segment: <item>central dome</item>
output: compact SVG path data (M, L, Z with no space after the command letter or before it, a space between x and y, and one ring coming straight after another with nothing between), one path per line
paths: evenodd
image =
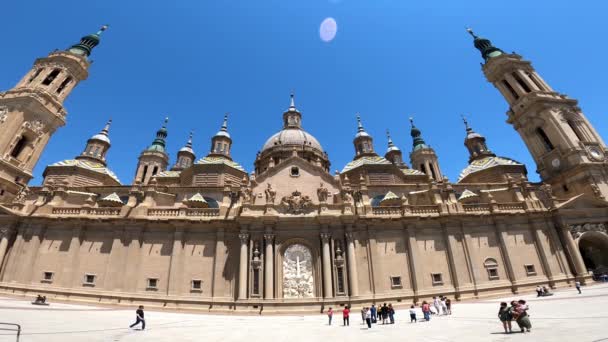
M287 147L292 146L297 147L304 146L313 148L318 150L323 154L323 149L321 145L316 138L307 132L301 129L297 128L286 128L276 133L269 138L264 145L261 151L262 153L271 148L279 146L285 146Z

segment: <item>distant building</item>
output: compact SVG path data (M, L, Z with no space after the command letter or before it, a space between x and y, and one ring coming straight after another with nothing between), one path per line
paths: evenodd
M591 279L589 271L608 272L608 167L606 146L573 99L554 91L521 56L497 49L488 40L472 34L484 60L482 71L509 103L508 121L520 134L534 158L543 183L529 183L524 164L491 152L484 136L474 131L465 120L464 144L471 155L457 182L450 182L442 172L437 154L423 139L421 130L411 123L412 148L409 167L388 133L387 151L382 157L358 116L353 160L332 176L329 157L318 140L302 128L303 117L293 99L283 115L283 129L271 136L259 151L251 174L230 157L234 139L228 132L228 116L212 139L208 154L197 160L190 136L172 164L165 143L168 133L166 120L149 147L141 152L133 181L124 186L105 162L110 146L110 122L87 141L81 155L46 167L42 186L27 188L33 169L52 134L65 123L67 114L62 103L79 82L87 79L91 52L99 44L103 29L64 51L55 51L35 61L34 66L14 88L0 94L0 254L0 293L24 295L46 294L50 298L121 304L143 303L149 306L220 311L265 311L313 310L345 303L360 305L372 302L411 302L442 294L459 299L530 290L538 285L566 286Z

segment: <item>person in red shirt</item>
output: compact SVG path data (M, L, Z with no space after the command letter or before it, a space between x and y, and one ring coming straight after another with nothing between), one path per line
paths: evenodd
M425 301L423 301L422 306L422 310L425 320L428 321L430 320L430 305Z
M350 325L349 324L349 315L350 311L348 306L345 306L342 312L343 314L343 322L344 326Z

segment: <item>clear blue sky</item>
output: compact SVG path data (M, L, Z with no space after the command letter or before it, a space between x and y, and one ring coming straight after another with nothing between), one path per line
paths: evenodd
M30 68L34 60L57 48L66 48L103 24L111 24L94 53L89 79L81 83L65 103L68 113L67 125L56 132L36 168L34 184L39 184L44 166L80 154L88 137L99 131L109 116L114 120L108 163L124 184L132 181L139 153L152 141L166 114L170 117L168 143L172 163L191 129L195 130L194 148L199 158L208 152L211 137L219 128L224 112L231 112L229 127L233 140L233 158L251 172L255 155L269 136L281 128L281 115L287 107L290 90L295 90L297 106L303 114L303 127L318 139L330 156L332 170L341 169L354 156L352 140L356 131L355 113L360 111L366 130L375 137L375 150L383 155L386 149L385 130L390 127L394 142L403 150L407 161L411 145L408 117L413 115L427 143L436 149L444 173L454 182L469 158L463 143L464 129L459 115L466 114L475 130L485 135L493 152L526 163L531 180L538 180L534 163L517 133L505 121L507 104L494 87L486 81L480 69L481 58L464 29L467 25L507 52L516 51L530 61L553 88L579 100L586 115L602 136L607 139L606 99L608 72L605 66L608 3L600 1L456 1L353 0L177 1L9 1L3 6L0 90L10 89ZM330 44L319 39L319 25L327 17L335 18L339 30Z

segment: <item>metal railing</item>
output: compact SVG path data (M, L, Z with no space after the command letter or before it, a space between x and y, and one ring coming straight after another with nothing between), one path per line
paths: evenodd
M9 323L0 322L0 331L9 331L16 332L16 341L18 342L20 338L21 331L21 327L19 324Z

